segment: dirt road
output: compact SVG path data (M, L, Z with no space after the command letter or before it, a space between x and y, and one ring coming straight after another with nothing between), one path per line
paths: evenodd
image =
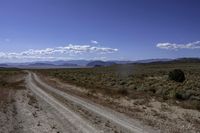
M167 103L158 101L151 99L147 102L146 99L128 99L128 97L111 97L107 95L103 95L98 93L91 93L87 89L68 84L67 83L51 77L46 77L38 73L38 76L32 72L24 73L19 72L15 75L12 74L2 78L0 82L5 81L6 85L0 87L1 92L0 95L0 133L75 133L148 133L161 132L166 133L170 133L174 132L179 133L194 133L199 132L200 113L196 110L186 109L181 108L178 106L172 106ZM145 125L153 126L151 128L146 126ZM152 130L152 128L156 130Z
M122 133L120 132L129 133L147 133L156 132L148 127L142 126L139 122L132 119L122 114L94 103L85 99L81 98L77 96L71 95L65 92L59 90L48 85L41 80L36 74L29 72L28 73L28 77L26 78L26 82L28 86L36 95L42 99L51 106L64 118L74 127L74 128L73 132L71 129L71 132L77 133L81 132L86 133L99 133L103 132L110 133Z

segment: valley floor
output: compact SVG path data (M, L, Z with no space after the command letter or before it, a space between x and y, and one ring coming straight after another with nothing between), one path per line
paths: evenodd
M46 132L51 133L121 133L152 133L156 132L167 133L196 133L200 132L199 125L200 127L200 112L195 110L187 109L172 105L152 99L130 99L127 97L110 97L97 93L91 92L86 89L64 83L55 78L46 77L41 75L37 75L31 72L27 72L26 76L22 77L25 84L25 88L14 90L6 90L6 98L1 100L0 117L0 133L42 133ZM4 89L1 94L2 96L5 92Z

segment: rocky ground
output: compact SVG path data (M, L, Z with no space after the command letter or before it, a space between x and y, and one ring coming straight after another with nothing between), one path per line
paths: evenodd
M46 133L85 133L93 132L102 133L100 132L112 133L143 132L180 133L200 133L200 111L189 109L184 109L179 106L175 106L174 104L166 103L153 98L147 99L144 96L136 99L131 99L125 96L110 97L99 93L93 92L87 89L64 83L55 78L39 76L33 74L28 77L23 75L12 78L8 82L10 85L1 86L0 101L0 133Z
M47 82L63 91L75 93L75 94L80 96L91 100L95 102L113 109L125 114L130 117L136 119L140 121L145 125L147 125L153 127L153 128L158 130L163 133L199 133L200 131L199 127L200 125L200 112L197 110L189 109L185 109L179 106L161 101L159 101L153 98L148 99L144 97L142 97L135 99L129 99L131 98L121 96L117 97L111 97L82 88L72 85L67 84L59 81L58 79L46 77L47 78L43 78Z
M33 133L42 133L46 132L51 133L60 133L65 132L66 127L69 130L66 125L67 125L66 121L63 121L66 123L63 123L62 117L50 106L45 103L44 101L37 97L30 90L26 89L27 90L20 90L18 91L14 94L9 94L13 96L12 97L13 102L10 103L6 105L7 107L3 109L4 108L1 108L0 115L0 133L28 133L26 132Z

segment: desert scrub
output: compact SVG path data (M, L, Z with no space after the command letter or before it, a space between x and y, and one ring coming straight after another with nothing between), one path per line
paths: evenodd
M16 69L7 69L1 68L0 71L0 93L1 91L0 96L0 108L5 105L5 109L7 106L7 104L14 102L13 95L17 91L20 89L25 89L23 78L22 78L24 74L25 73L21 71ZM21 77L21 79L18 79L18 77Z
M174 70L169 72L169 80L172 80L178 82L183 82L185 80L185 76L184 72L180 69L174 69Z
M106 95L117 95L121 94L123 96L127 96L131 98L137 97L138 98L142 97L142 95L147 95L162 98L165 100L179 100L182 102L189 101L187 102L191 103L200 99L200 63L159 63L153 64L139 64L117 65L109 67L88 68L58 69L34 70L46 76L55 77L59 79L64 82L77 85L98 92L102 93ZM173 71L178 68L185 72L182 78L182 80L184 76L187 77L183 83L178 82L174 82L174 80L168 80L168 75L170 71ZM140 96L133 96L136 94L140 94ZM125 90L129 93L123 92ZM124 90L121 92L119 91Z

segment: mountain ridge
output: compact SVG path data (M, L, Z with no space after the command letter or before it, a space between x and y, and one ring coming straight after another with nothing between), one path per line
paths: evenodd
M37 67L52 67L56 68L56 67L60 68L71 67L87 67L104 66L108 66L118 64L135 64L142 63L140 64L151 63L165 63L182 62L184 63L187 62L199 63L200 62L200 58L189 58L184 57L184 58L169 59L165 58L161 59L154 59L138 60L134 61L112 60L105 61L99 60L71 60L65 61L65 60L47 61L37 61L33 62L15 63L0 63L0 67L17 67L19 68L34 67L32 68Z

